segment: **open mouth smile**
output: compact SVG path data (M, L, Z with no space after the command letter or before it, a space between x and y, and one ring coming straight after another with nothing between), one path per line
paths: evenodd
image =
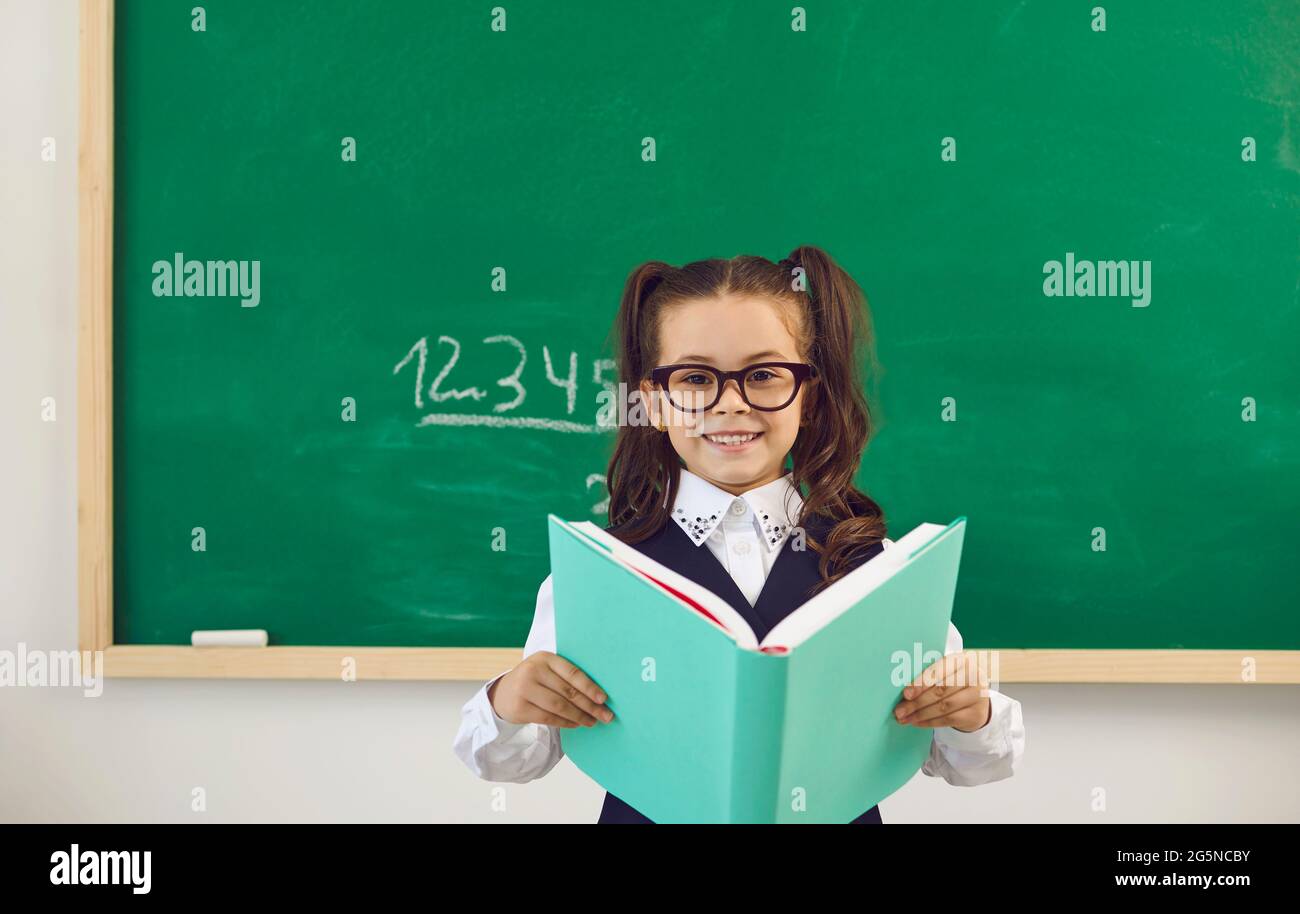
M753 446L763 434L762 432L739 432L735 433L706 434L701 436L717 449L726 453L734 453L743 451Z

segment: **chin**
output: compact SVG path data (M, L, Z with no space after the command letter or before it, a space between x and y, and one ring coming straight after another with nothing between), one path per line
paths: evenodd
M748 454L731 459L721 458L714 454L700 454L699 464L712 478L732 484L741 484L746 483L765 473L772 460L766 454Z

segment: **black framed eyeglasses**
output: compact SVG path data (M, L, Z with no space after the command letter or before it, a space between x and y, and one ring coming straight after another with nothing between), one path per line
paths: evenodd
M736 381L742 397L751 408L764 411L779 411L792 403L804 381L817 376L816 368L808 363L785 362L761 362L733 371L723 371L710 365L689 363L658 366L651 370L650 379L657 387L666 392L670 403L680 411L693 413L710 409L719 401L728 379Z

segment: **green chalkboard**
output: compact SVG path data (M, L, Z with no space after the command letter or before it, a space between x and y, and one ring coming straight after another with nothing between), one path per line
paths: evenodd
M603 477L613 436L594 427L598 393L612 373L606 339L627 272L640 262L758 253L776 260L803 243L825 247L867 290L879 338L878 431L862 464L859 483L885 507L895 537L922 521L970 520L955 617L970 646L1093 648L1300 648L1300 366L1300 21L1292 1L1109 4L1103 31L1089 3L883 3L838 0L807 4L804 31L784 2L512 3L499 31L489 3L324 0L209 4L199 32L189 2L123 0L116 13L114 278L115 642L186 643L192 628L267 628L275 645L513 646L522 645L547 563L545 513L602 521ZM1075 260L1150 263L1144 295L1045 295L1045 264ZM185 260L258 263L259 296L161 294L155 263Z

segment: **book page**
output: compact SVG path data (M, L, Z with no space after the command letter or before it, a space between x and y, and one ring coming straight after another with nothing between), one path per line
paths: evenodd
M766 648L780 647L791 650L839 616L858 604L869 593L880 586L908 562L913 554L918 552L951 527L924 522L902 538L796 609L771 629L759 647Z
M565 524L609 551L611 557L666 593L688 610L694 612L732 637L740 647L756 651L759 647L756 635L745 619L726 601L702 586L645 555L634 547L624 543L589 521Z

